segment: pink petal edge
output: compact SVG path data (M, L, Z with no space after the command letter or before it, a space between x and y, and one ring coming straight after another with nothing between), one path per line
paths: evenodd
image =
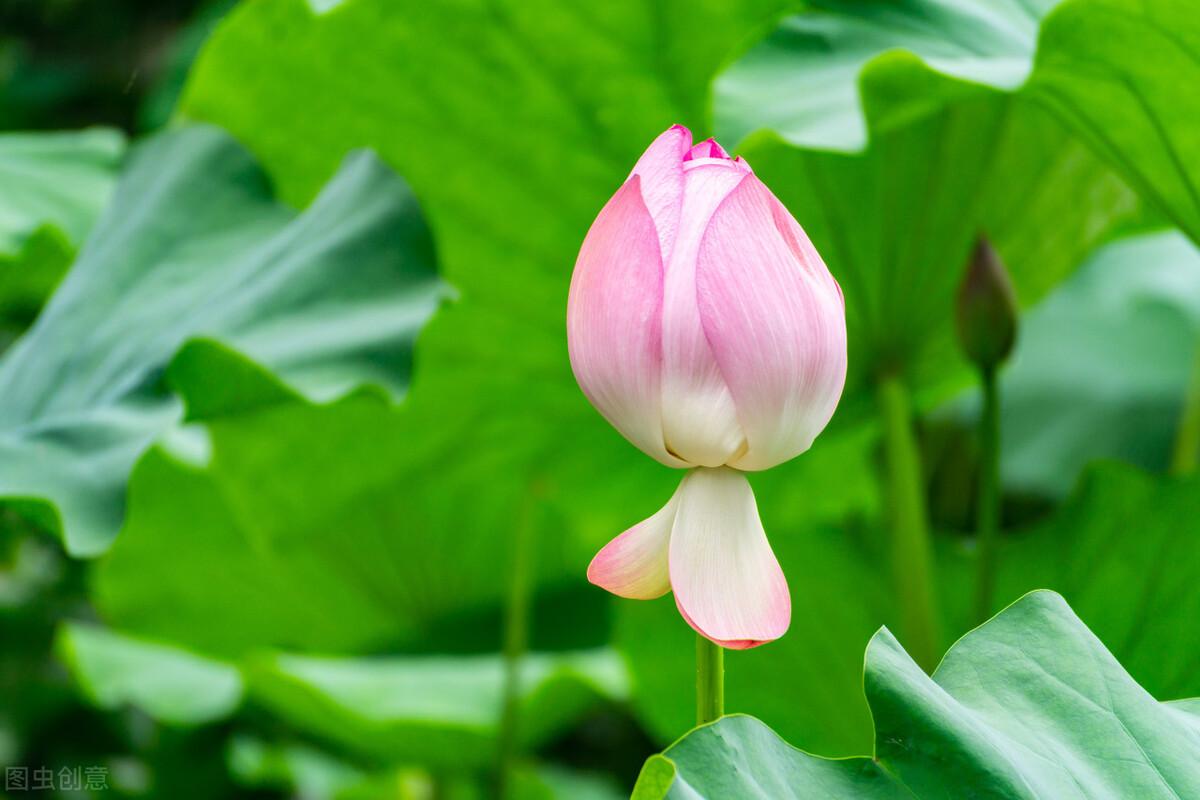
M592 560L587 569L587 577L590 582L618 596L630 599L655 599L670 591L668 559L670 535L677 507L678 489L665 506L653 515L620 534L603 547Z
M631 171L630 177L637 176L641 179L640 186L644 202L653 220L664 262L673 248L680 221L680 208L684 189L683 162L692 142L692 134L686 127L676 124L658 136L643 153Z
M792 458L807 449L830 420L844 387L847 364L844 304L840 290L800 226L757 178L749 174L725 199L712 217L697 256L696 287L702 325L714 358L734 400L749 448L730 465L747 470L765 469Z
M611 198L592 225L581 248L572 277L568 300L567 330L570 361L578 383L595 408L631 442L653 458L671 467L685 464L667 452L663 439L661 385L662 351L662 327L661 322L663 267L654 225L642 198L639 176L634 176Z

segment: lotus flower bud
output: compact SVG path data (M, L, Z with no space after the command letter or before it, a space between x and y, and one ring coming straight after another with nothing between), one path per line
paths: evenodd
M956 315L958 337L964 352L973 363L983 369L992 370L1007 358L1014 346L1017 322L1017 306L1015 294L1010 278L999 256L986 239L981 236L976 244L958 293Z
M631 176L603 208L584 240L574 271L568 304L568 345L575 378L596 409L633 444L667 466L693 468L665 508L611 542L593 561L588 578L620 596L655 598L673 588L682 614L699 632L728 647L746 647L776 638L787 628L791 610L785 581L765 537L749 485L740 471L770 468L807 450L831 417L844 386L847 359L844 305L840 289L799 224L740 158L732 158L712 139L693 145L688 129L676 125L657 138L634 166Z

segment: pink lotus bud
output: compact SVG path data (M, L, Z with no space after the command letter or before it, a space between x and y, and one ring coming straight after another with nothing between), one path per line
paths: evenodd
M733 159L712 139L693 146L688 129L676 125L657 138L593 223L576 262L568 305L568 342L572 366L579 384L597 410L637 447L668 466L710 468L690 473L665 509L611 542L588 569L592 581L622 596L652 597L674 588L680 610L696 630L726 646L750 646L781 636L791 615L785 582L765 537L748 482L734 470L764 470L807 450L833 414L846 378L845 309L840 289L800 226L740 157Z

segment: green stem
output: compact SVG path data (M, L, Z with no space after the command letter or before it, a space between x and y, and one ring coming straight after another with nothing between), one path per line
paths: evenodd
M697 725L714 721L724 714L724 681L723 648L697 633L696 642L697 686Z
M521 666L528 644L528 635L534 562L534 493L531 489L512 536L508 587L505 606L503 645L504 667L504 685L503 706L498 735L498 756L496 797L504 800L511 792L512 774L517 759Z
M892 575L898 602L906 648L917 662L928 671L934 667L937 654L938 629L932 581L931 548L919 451L913 430L908 391L898 376L884 376L878 385L878 402L883 420L888 500L892 535L891 540Z
M975 615L978 622L986 621L991 615L997 568L1000 518L999 463L999 408L996 373L995 368L983 368L981 372L983 399L979 428L981 470L977 512L978 562Z
M1200 347L1198 345L1176 437L1174 450L1171 463L1171 473L1177 475L1188 475L1196 470L1200 456Z

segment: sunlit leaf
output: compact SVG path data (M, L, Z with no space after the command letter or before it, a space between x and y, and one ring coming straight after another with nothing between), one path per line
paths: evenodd
M240 704L243 692L241 676L235 667L174 648L122 635L97 627L79 624L68 624L60 629L56 645L59 656L72 671L77 682L93 703L102 708L117 709L130 705L144 709L155 719L179 725L197 725L226 717Z
M281 655L253 660L248 671L250 691L256 700L296 727L314 733L348 751L381 763L422 763L457 769L485 766L495 758L496 738L503 704L504 666L501 656L419 657L360 659L338 659ZM624 666L614 651L604 650L580 653L530 654L522 661L519 734L526 746L535 746L602 700L623 698L628 690Z
M97 218L110 195L126 142L117 131L93 129L79 132L8 134L0 135L0 186L5 187L0 200L0 351L31 322L70 264L74 251Z

